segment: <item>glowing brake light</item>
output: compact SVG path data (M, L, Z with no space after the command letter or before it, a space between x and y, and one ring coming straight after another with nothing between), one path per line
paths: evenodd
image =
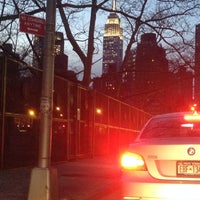
M125 152L122 156L120 162L121 166L123 169L138 170L146 170L146 168L145 163L143 159L140 155L133 153L129 152Z
M184 119L187 121L200 121L200 114L199 114L196 112L192 113L194 114L188 114L184 115Z

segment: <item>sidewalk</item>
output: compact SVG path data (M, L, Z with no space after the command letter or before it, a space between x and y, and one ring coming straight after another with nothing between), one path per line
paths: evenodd
M120 171L117 160L116 158L102 157L96 157L89 159L83 159L74 161L70 161L54 165L58 172L59 200L92 200L99 199L103 198L106 194L119 189L120 185ZM7 170L0 171L0 200L27 200L31 169L33 168L21 168L17 169Z

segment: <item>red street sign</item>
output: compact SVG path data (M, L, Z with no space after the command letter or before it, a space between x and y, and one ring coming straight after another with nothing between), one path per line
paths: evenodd
M45 34L45 21L44 19L35 17L30 15L24 14L20 14L19 19L20 17L20 31L23 32L31 34L36 34L34 35L43 36L44 38Z

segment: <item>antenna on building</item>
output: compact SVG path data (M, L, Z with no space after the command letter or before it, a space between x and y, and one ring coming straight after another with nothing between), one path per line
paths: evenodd
M113 0L113 4L112 7L113 11L116 11L116 0Z

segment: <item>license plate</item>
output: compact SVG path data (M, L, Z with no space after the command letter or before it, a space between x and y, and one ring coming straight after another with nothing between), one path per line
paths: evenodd
M177 175L180 176L200 176L200 162L198 161L178 161L177 164Z

